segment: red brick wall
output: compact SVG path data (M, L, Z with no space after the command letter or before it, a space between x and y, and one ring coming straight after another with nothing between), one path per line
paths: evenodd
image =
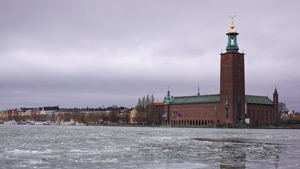
M255 104L247 104L247 115L250 119L250 123L253 124L276 124L278 119L278 112L275 105L271 105Z
M227 53L221 54L220 83L220 101L221 111L222 117L221 122L228 123L238 123L238 116L243 116L245 112L245 88L244 65L244 54L240 53L236 53ZM227 97L229 107L228 110L228 117L226 116L226 112L225 105L226 99ZM238 102L240 109L240 115L238 115Z
M183 125L188 125L186 126L193 125L212 125L215 123L220 122L220 113L219 104L218 102L216 103L205 103L185 104L171 104L167 106L166 104L165 109L165 111L168 111L168 124ZM172 112L176 112L177 114L181 114L181 117L174 117L172 116ZM216 110L214 110L214 109L216 105Z

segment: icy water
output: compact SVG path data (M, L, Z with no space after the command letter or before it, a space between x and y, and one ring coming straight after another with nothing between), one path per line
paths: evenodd
M289 168L300 168L300 130L242 129L218 129L196 128L162 128L140 127L119 127L87 126L28 126L0 125L0 168L182 168Z

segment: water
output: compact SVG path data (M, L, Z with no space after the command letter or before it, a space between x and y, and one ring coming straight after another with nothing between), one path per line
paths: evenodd
M300 130L242 129L179 128L124 127L82 126L29 126L7 125L0 125L0 168L300 168Z

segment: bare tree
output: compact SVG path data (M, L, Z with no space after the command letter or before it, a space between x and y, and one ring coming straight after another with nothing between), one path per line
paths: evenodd
M19 113L17 113L15 117L14 116L14 120L17 122L20 122L21 121L21 117Z
M141 113L137 112L136 117L135 116L137 123L138 124L144 123L143 122L143 115L142 117Z
M13 118L10 112L8 115L8 121L11 121Z
M104 113L103 112L100 116L100 117L102 120L104 124L107 120L108 122L109 117Z
M78 122L79 120L80 112L78 111L74 111L73 113L72 111L72 115L71 119L73 119L73 121Z
M94 123L99 124L99 121L101 118L99 113L92 113L92 115L91 119Z
M93 121L93 117L94 113L88 113L86 116L86 123L88 123L88 124L92 122Z
M86 123L86 118L85 113L81 113L80 111L79 116L79 122L82 123Z
M124 121L126 122L127 125L129 123L130 119L129 111L128 113L127 111L124 117Z
M141 99L139 97L138 102L136 106L136 110L139 112L143 112L143 104Z
M154 103L155 101L154 95L152 93L150 103Z
M112 106L112 108L110 112L109 113L109 120L113 123L118 122L118 121L117 107L116 106Z
M37 121L41 121L41 117L40 113L35 112L37 113L34 114L34 120Z
M280 117L284 112L285 114L288 110L288 109L285 103L283 102L279 102L278 105L278 110Z
M152 93L151 98L149 94L147 94L147 95L142 98L143 99L139 98L138 100L138 104L137 102L136 108L137 112L142 116L143 120L145 119L148 124L152 119L152 115L150 114L149 113L149 105L152 103L154 103L154 96Z

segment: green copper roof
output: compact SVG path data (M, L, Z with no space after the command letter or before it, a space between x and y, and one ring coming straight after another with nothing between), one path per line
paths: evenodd
M220 95L203 95L199 96L188 96L178 97L174 97L174 98L171 104L177 104L194 103L206 103L219 102L220 100Z
M245 97L245 101L246 103L259 104L271 104L269 105L275 104L266 96L260 96L246 95Z
M180 104L197 103L211 103L220 102L220 95L218 94L214 94L216 95L209 95L191 96L173 97L168 104ZM245 95L245 102L251 104L267 104L271 105L274 103L266 96L261 96Z

